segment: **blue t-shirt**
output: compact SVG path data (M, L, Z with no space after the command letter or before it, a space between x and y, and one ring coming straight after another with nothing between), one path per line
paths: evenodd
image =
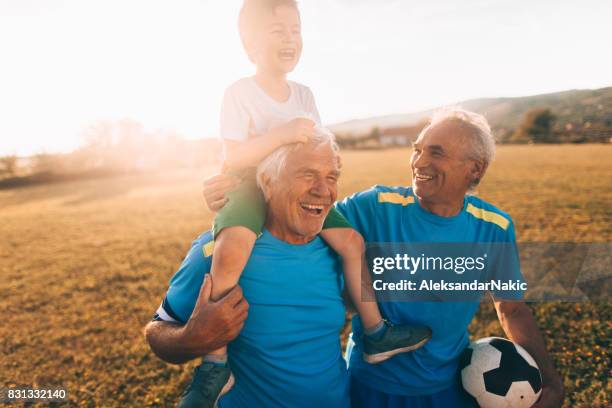
M360 340L363 330L358 315L353 320L355 347L351 354L349 370L357 379L375 389L390 394L411 396L432 394L450 387L457 380L458 357L469 343L467 328L479 305L479 301L447 302L379 302L380 313L395 324L423 324L432 328L432 339L421 348L413 352L400 354L380 364L372 365L362 361L363 346ZM410 187L389 187L377 185L370 189L353 195L335 206L363 236L367 243L435 242L440 243L485 242L497 242L508 243L515 248L514 228L510 217L493 206L473 196L466 196L462 211L454 217L440 217L423 209L419 204ZM523 279L517 261L512 278Z
M348 383L346 365L342 357L339 334L345 323L345 310L341 293L343 284L340 261L331 249L318 237L306 244L296 245L279 240L265 230L257 240L239 282L249 306L249 315L238 337L228 345L228 357L235 380L235 386L219 400L220 407L349 407ZM205 273L210 271L213 244L211 232L206 232L196 239L181 266L172 279L165 298L157 313L163 320L174 320L184 323L188 320L198 297Z

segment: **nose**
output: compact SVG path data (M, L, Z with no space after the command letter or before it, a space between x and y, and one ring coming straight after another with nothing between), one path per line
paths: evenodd
M329 194L329 189L325 181L322 177L316 177L312 184L310 189L310 193L318 197L327 197Z
M300 33L291 29L288 30L284 32L283 41L286 42L297 42L299 39L301 35Z
M427 167L428 163L427 155L422 151L418 152L414 151L411 158L412 167L415 168L422 168Z

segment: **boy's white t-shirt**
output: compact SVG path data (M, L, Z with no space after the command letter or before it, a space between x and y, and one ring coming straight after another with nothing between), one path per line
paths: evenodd
M313 120L316 125L321 125L320 117L311 90L306 86L289 80L290 96L286 102L278 102L265 93L258 85L253 78L243 78L229 86L225 92L221 112L220 138L225 140L244 141L251 137L263 134L269 130L284 124L293 119L303 117Z

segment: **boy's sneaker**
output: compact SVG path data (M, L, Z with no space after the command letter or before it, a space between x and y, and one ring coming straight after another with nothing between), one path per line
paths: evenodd
M363 336L364 348L364 353L363 357L365 361L372 364L376 364L384 361L392 357L397 354L412 351L419 348L427 342L432 337L432 332L429 327L420 325L393 325L385 320L386 330L384 334L380 339L376 340L367 335Z
M177 408L211 408L216 407L218 399L224 394L230 390L234 383L234 378L228 365L219 365L208 362L204 362L194 370L192 382L185 391Z

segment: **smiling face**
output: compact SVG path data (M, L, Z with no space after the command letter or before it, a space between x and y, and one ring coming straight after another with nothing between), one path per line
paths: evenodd
M325 219L330 209L337 197L337 183L340 172L337 155L329 144L316 145L309 143L290 152L286 158L286 164L277 180L265 179L262 187L268 206L267 227L273 235L290 243L305 243L313 239L321 230Z
M414 149L411 159L411 167L413 175L412 182L414 192L422 206L432 212L444 216L454 215L462 208L464 197L473 181L483 176L485 167L483 163L469 158L471 130L455 120L447 120L428 128L422 133L414 144Z
M300 17L297 8L288 6L277 6L273 13L268 13L263 16L245 43L249 56L259 70L276 75L289 73L294 69L300 58L302 50L302 43Z

